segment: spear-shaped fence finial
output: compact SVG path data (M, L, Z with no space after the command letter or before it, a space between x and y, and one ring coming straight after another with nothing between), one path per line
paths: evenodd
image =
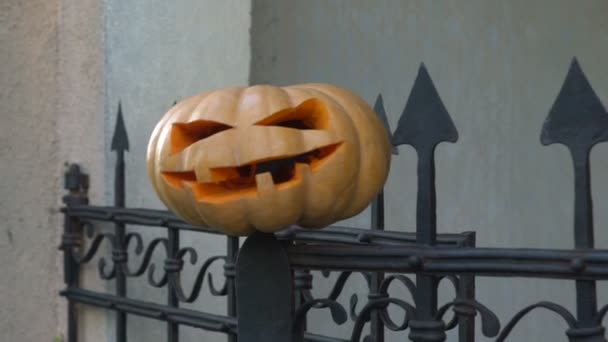
M545 145L559 143L568 146L574 163L575 193L574 231L575 248L580 249L594 248L593 207L591 193L590 166L589 157L591 148L598 143L608 141L608 114L582 70L577 60L573 59L563 85L543 125L541 136L541 142ZM598 315L597 306L596 283L592 280L576 280L577 316L577 329L571 329L568 335L571 341L605 341L603 328L598 323L596 319ZM582 260L572 266L583 270L585 266Z

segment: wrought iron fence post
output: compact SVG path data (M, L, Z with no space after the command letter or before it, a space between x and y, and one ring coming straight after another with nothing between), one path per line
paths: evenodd
M119 208L125 208L125 169L124 152L129 150L129 145L128 138L124 124L122 113L121 104L119 103L116 125L111 146L111 150L116 152L115 176L114 185L114 205ZM126 297L126 265L128 256L125 245L125 225L122 223L115 223L115 240L112 253L112 258L114 262L116 271L116 293L118 297ZM122 311L117 311L116 316L116 342L126 342L126 313Z
M416 277L416 290L415 294L416 312L416 317L410 321L410 340L418 342L443 341L446 339L444 322L436 319L437 307L438 288L439 278L433 275L418 274ZM436 222L435 173L433 151L430 149L418 154L418 188L417 211L417 243L430 246L434 246L436 242ZM420 266L423 260L412 260L416 266Z
M80 268L78 262L73 258L72 254L73 248L79 247L81 238L81 225L78 219L65 214L64 219L64 231L60 248L64 253L64 281L67 288L79 288ZM65 174L64 188L69 193L63 197L63 202L69 211L69 207L88 204L87 189L88 191L88 175L82 173L78 164L70 164ZM67 342L78 342L78 313L76 303L72 300L68 299L67 318Z
M418 184L416 219L416 244L432 247L436 244L436 201L434 152L437 145L442 142L455 142L458 138L458 133L423 63L420 68L403 112L399 120L397 128L393 135L393 145L409 144L417 151L418 159L418 166L417 170ZM416 291L415 295L416 315L410 322L410 340L423 342L444 341L446 337L444 322L437 318L437 297L439 278L433 275L424 274L422 268L424 261L418 257L412 257L410 261L412 267L423 272L416 275Z
M475 308L464 305L454 305L454 312L458 318L458 330L459 342L475 342L475 317L477 314ZM457 291L457 298L462 299L465 301L474 301L476 297L475 294L475 275L460 275ZM468 232L467 240L463 242L463 247L475 248L476 243L476 236L475 232Z
M576 59L574 58L563 85L544 123L541 135L541 142L545 145L556 143L564 144L569 150L573 159L575 181L574 212L574 235L575 249L594 249L593 206L591 192L590 169L589 156L591 149L595 144L608 141L608 113L597 96ZM577 318L576 326L568 330L567 334L572 342L605 342L604 329L598 316L596 286L595 280L576 280L576 296ZM575 271L581 271L585 269L585 263L583 259L573 260L571 267Z
M589 161L589 151L579 151L580 153L572 151L575 168L575 248L580 249L594 248L593 221ZM604 333L604 329L596 319L598 314L597 304L596 281L592 280L576 280L576 302L578 325L576 329L570 329L567 333L571 342L605 342ZM572 267L585 267L581 259L582 266L578 266L574 262Z
M169 228L167 238L167 260L176 260L177 254L179 249L180 241L180 233L178 229ZM167 342L175 342L179 341L179 325L173 322L167 322ZM179 300L174 290L172 282L167 282L167 300L169 307L174 308L179 308Z
M384 191L381 191L374 200L371 207L371 230L381 231L385 229L384 202ZM384 342L384 325L382 321L380 313L378 310L374 310L370 315L370 335L374 342ZM384 272L372 272L370 280L370 291L367 298L371 301L383 297L387 297L387 295L380 293L380 288L385 276ZM391 131L383 101L383 97L379 93L374 104L374 111L383 123L389 135ZM398 154L397 148L393 145L392 150L392 154Z
M224 266L224 272L226 280L227 292L227 316L233 318L237 317L236 285L235 282L236 273L235 271L237 258L239 251L239 237L233 237L227 236L227 257ZM228 342L237 342L237 335L231 332L228 334Z
M384 230L384 194L382 191L372 203L372 210L371 214L372 226L372 230L376 230L379 231ZM374 342L384 342L384 325L381 318L379 310L374 310L370 315L370 334ZM370 285L370 290L368 297L370 301L387 295L380 293L380 289L384 276L384 272L374 272L371 274Z
M238 342L294 342L294 295L292 271L284 245L272 234L258 232L247 238L238 256L236 267L236 287L238 330Z

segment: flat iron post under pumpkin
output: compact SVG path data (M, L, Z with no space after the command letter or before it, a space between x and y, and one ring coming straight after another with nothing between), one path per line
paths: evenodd
M246 240L238 256L236 267L236 287L238 330L238 342L295 342L293 325L294 319L294 296L292 272L284 245L271 233L256 232Z

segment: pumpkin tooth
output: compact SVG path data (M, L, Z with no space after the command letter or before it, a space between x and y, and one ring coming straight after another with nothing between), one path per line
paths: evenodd
M300 179L306 179L310 177L311 172L310 165L307 163L296 163L295 165L295 169L296 177Z
M208 183L213 182L213 176L211 171L210 168L204 165L200 165L195 168L195 174L197 182L202 183Z
M193 182L189 182L185 181L181 183L185 191L193 200L197 200L197 196L196 196L194 188L195 184Z
M280 190L292 187L301 183L306 182L310 179L311 175L311 170L310 165L306 163L301 163L299 162L294 165L293 169L293 173L292 177L288 180L277 185L277 189Z
M257 189L259 195L267 194L275 191L275 185L272 176L273 175L269 172L263 172L265 173L260 173L255 176L255 178Z

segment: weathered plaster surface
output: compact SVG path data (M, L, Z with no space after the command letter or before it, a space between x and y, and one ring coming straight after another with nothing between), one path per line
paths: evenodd
M291 84L305 82L328 82L352 88L371 102L382 91L391 126L395 127L420 63L425 63L460 133L459 143L440 145L437 152L438 225L441 232L473 230L478 231L478 244L484 246L547 247L572 247L572 168L567 151L561 146L542 147L539 141L541 125L560 88L572 57L577 56L600 98L608 106L608 2L604 1L434 1L301 1L253 0L252 45L252 83ZM528 304L545 299L558 301L572 308L574 303L573 282L499 279L478 280L479 299L497 312L503 321ZM394 161L387 186L387 225L411 231L415 225L416 161L413 149L403 146ZM600 146L592 152L597 240L598 247L606 247L608 241L608 146ZM538 313L524 320L513 333L512 341L565 341L564 325L555 315ZM344 334L347 328L335 328L327 314L314 315L309 326L318 331ZM369 216L365 214L349 222L356 225L368 225ZM443 290L446 296L450 293L447 284ZM604 303L606 292L600 291Z
M56 112L58 100L57 77L58 1L3 1L0 8L0 42L2 49L0 56L0 79L2 83L0 90L0 111L2 118L0 126L0 231L0 257L3 275L0 279L0 336L8 341L49 341L57 332L56 304L58 279L56 264L57 250L55 245L58 232L56 211L58 207L60 158L58 148L57 119Z
M61 161L78 162L90 176L91 181L89 195L91 203L104 204L105 183L103 170L105 157L104 130L105 66L104 43L104 8L102 0L82 0L78 1L62 0L59 16L59 44L58 87L60 91L57 112L57 129ZM106 313L99 309L82 306L80 310L80 318L79 341L91 342L106 341ZM88 288L104 288L106 283L97 277L96 259L83 268L81 283ZM60 299L59 307L60 329L65 329L65 301ZM60 261L58 268L63 267Z
M0 3L0 42L2 49L0 56L0 162L0 257L3 277L0 277L0 336L7 341L49 341L62 334L65 328L64 300L57 295L63 284L60 254L58 250L62 220L58 210L61 205L63 162L68 161L82 163L88 171L98 175L92 181L92 197L98 201L103 178L103 121L102 100L103 96L102 9L99 1L8 1ZM92 326L104 326L103 321L83 309L83 331ZM81 338L84 342L105 340L103 330L92 334L96 339Z

